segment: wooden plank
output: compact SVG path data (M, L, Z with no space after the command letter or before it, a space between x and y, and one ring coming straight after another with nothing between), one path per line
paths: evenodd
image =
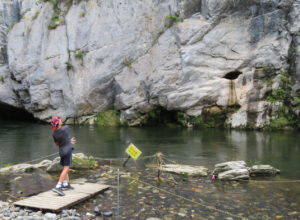
M60 196L50 190L28 198L15 202L14 205L27 207L30 208L42 209L54 211L56 212L76 204L91 197L96 194L104 190L109 188L109 186L100 184L90 183L86 183L82 184L71 184L75 189L64 191L65 196Z

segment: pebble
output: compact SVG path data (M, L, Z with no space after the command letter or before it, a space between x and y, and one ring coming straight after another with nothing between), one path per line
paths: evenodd
M40 211L34 211L30 209L21 209L20 207L16 207L5 202L0 201L0 219L3 220L57 220L61 219L68 220L81 220L79 213L77 213L76 209L64 210L61 212L57 214L48 212L44 214Z
M155 193L159 193L159 190L155 189L151 192Z
M46 213L44 217L45 217L49 220L56 220L57 218L56 214L52 213Z
M148 218L145 220L162 220L160 218L152 217Z

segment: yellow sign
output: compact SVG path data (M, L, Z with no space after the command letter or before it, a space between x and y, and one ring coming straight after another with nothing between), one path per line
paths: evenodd
M127 148L125 152L135 160L140 156L142 152L135 146L132 144L130 144Z

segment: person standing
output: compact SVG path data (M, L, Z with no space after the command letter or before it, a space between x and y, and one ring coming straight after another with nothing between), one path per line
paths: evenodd
M51 120L51 122L53 133L53 139L56 145L59 147L60 163L63 167L63 169L59 177L59 179L57 185L51 190L57 194L63 196L66 194L62 190L72 189L74 188L70 185L68 172L69 172L71 164L72 164L72 152L74 148L73 145L76 144L76 140L73 136L71 139L70 132L70 128L66 125L64 125L63 127L61 118L57 116L53 116Z

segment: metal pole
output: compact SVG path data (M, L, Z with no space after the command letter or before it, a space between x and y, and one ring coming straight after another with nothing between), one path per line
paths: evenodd
M118 172L117 177L117 186L118 184L117 189L117 220L119 219L119 203L120 203L119 199L119 195L120 181L119 170L118 168L117 174Z
M123 164L123 166L124 168L131 157L129 155L128 157Z

